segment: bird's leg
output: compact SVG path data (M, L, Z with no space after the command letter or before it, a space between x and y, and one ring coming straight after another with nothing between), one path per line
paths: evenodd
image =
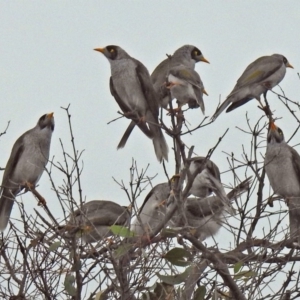
M35 185L33 185L33 184L26 181L21 185L25 188L25 191L31 191L34 195L39 200L38 202L38 206L46 206L46 201L44 197L43 198L39 192L35 189Z
M258 100L260 104L259 108L265 112L266 116L270 119L272 117L272 113L269 106L266 96L268 90L263 93L265 103L265 107L262 103L259 97L257 100Z

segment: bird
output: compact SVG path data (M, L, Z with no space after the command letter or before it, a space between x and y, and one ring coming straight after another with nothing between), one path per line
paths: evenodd
M170 69L168 77L168 84L167 88L170 89L171 97L173 100L175 97L179 105L179 110L183 105L188 103L190 108L200 107L203 114L205 114L205 108L203 100L203 93L208 95L204 88L203 83L198 73L194 69L186 67L182 63Z
M161 107L167 108L169 101L168 90L165 83L169 73L172 68L177 66L182 65L189 69L194 69L196 63L201 61L206 63L210 63L203 55L201 51L196 47L192 45L184 45L177 49L171 57L167 58L160 63L154 70L151 75L151 79L155 90L159 96L159 102ZM190 100L189 105L194 108L198 106Z
M220 172L218 166L208 158L200 156L196 157L190 158L190 164L189 168L187 172L187 185L192 180L193 180L189 191L189 195L193 195L202 198L207 197L214 193L224 202L227 206L229 202L225 191L223 186L221 182Z
M42 175L49 158L50 147L52 134L54 130L54 121L53 112L40 117L35 127L27 131L18 138L14 144L8 161L6 165L2 181L0 195L1 193L0 204L0 231L4 231L7 226L15 199L16 196L25 188L29 186L34 188L40 179Z
M211 119L215 120L227 106L226 112L230 112L238 107L243 105L254 98L258 100L261 106L263 107L260 100L260 96L264 93L265 100L267 92L280 83L283 79L286 73L286 68L294 68L288 61L287 58L280 54L275 54L268 56L263 56L257 59L248 66L238 80L234 88L224 102L219 106Z
M145 135L152 139L157 159L161 162L164 160L168 161L168 147L160 126L158 122L159 109L158 100L158 96L154 90L148 70L142 63L129 55L125 50L118 46L110 45L102 48L93 49L100 52L108 59L111 68L110 89L112 95L125 115L132 120L125 132L117 148L122 148L124 147L129 136L136 124L142 131Z
M289 208L290 230L290 236L297 239L297 242L300 243L300 157L297 151L285 142L283 131L278 127L276 126L274 121L270 119L267 140L267 147L264 164L265 166L265 170L274 193L284 198Z
M151 234L158 224L162 222L164 218L166 211L167 204L167 200L169 197L171 190L170 185L167 181L166 183L161 183L153 187L144 200L143 204L139 210L138 217L134 221L131 228L135 232L137 236L141 236L145 234Z
M210 197L196 198L191 197L186 199L184 203L183 214L179 209L175 214L169 222L168 225L171 227L177 226L178 227L183 227L188 226L193 232L195 237L203 241L207 238L215 235L226 221L226 217L228 216L228 212L225 205L223 201L220 197L216 196L208 196ZM246 179L230 191L226 196L229 202L231 202L235 199L240 196L245 192L248 191L251 183L251 176Z
M103 200L93 200L83 204L82 209L78 209L71 214L68 224L65 227L69 229L73 227L78 227L82 228L81 233L81 237L84 242L89 243L97 242L114 234L110 231L110 226L114 225L127 226L130 224L131 214L129 207L121 206L113 201Z

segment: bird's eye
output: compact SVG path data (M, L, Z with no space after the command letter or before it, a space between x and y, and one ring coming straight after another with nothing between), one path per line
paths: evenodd
M194 50L194 55L196 56L200 55L199 54L198 50Z
M112 53L115 51L114 48L111 48L109 51Z
M283 57L283 61L285 65L288 61L286 57Z
M283 134L282 130L279 128L278 127L278 132L281 136Z

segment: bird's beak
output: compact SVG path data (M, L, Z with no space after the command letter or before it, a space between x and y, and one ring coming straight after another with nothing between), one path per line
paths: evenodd
M286 67L289 68L293 68L294 70L294 67L288 62L287 61Z
M99 52L104 53L105 52L105 48L95 48L94 50Z
M202 90L203 94L207 95L208 97L208 94L204 88Z
M274 121L270 121L269 126L270 130L276 131L277 130L277 126L275 125Z
M50 112L52 113L47 114L47 118L50 119L53 117L54 113L55 112Z
M206 58L202 56L200 59L200 61L210 64L210 63Z

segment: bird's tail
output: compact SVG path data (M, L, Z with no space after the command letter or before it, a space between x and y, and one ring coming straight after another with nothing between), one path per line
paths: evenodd
M4 189L1 196L0 201L0 231L4 231L6 229L10 216L14 202L15 198L14 197L8 189Z
M123 148L125 146L128 139L130 135L136 124L134 121L131 121L125 132L122 137L117 147L117 149Z
M211 119L213 121L221 114L232 101L231 97L229 98L228 98L217 108L215 113L214 114Z
M290 226L290 237L293 239L300 245L300 198L298 197L292 197L288 199L289 212Z
M132 120L127 128L120 141L117 147L117 149L124 148L129 137L131 133L135 126L136 124L146 136L152 139L152 137L153 137L151 132L146 124L146 123L141 124L136 122Z
M155 133L153 139L153 143L155 151L156 156L160 163L163 159L167 161L168 161L168 146L164 136L161 129L158 127L154 125L155 127ZM151 128L152 127L153 125L149 127Z
M241 195L248 190L252 181L252 176L250 176L239 184L234 188L227 194L228 199L232 202L233 200Z

